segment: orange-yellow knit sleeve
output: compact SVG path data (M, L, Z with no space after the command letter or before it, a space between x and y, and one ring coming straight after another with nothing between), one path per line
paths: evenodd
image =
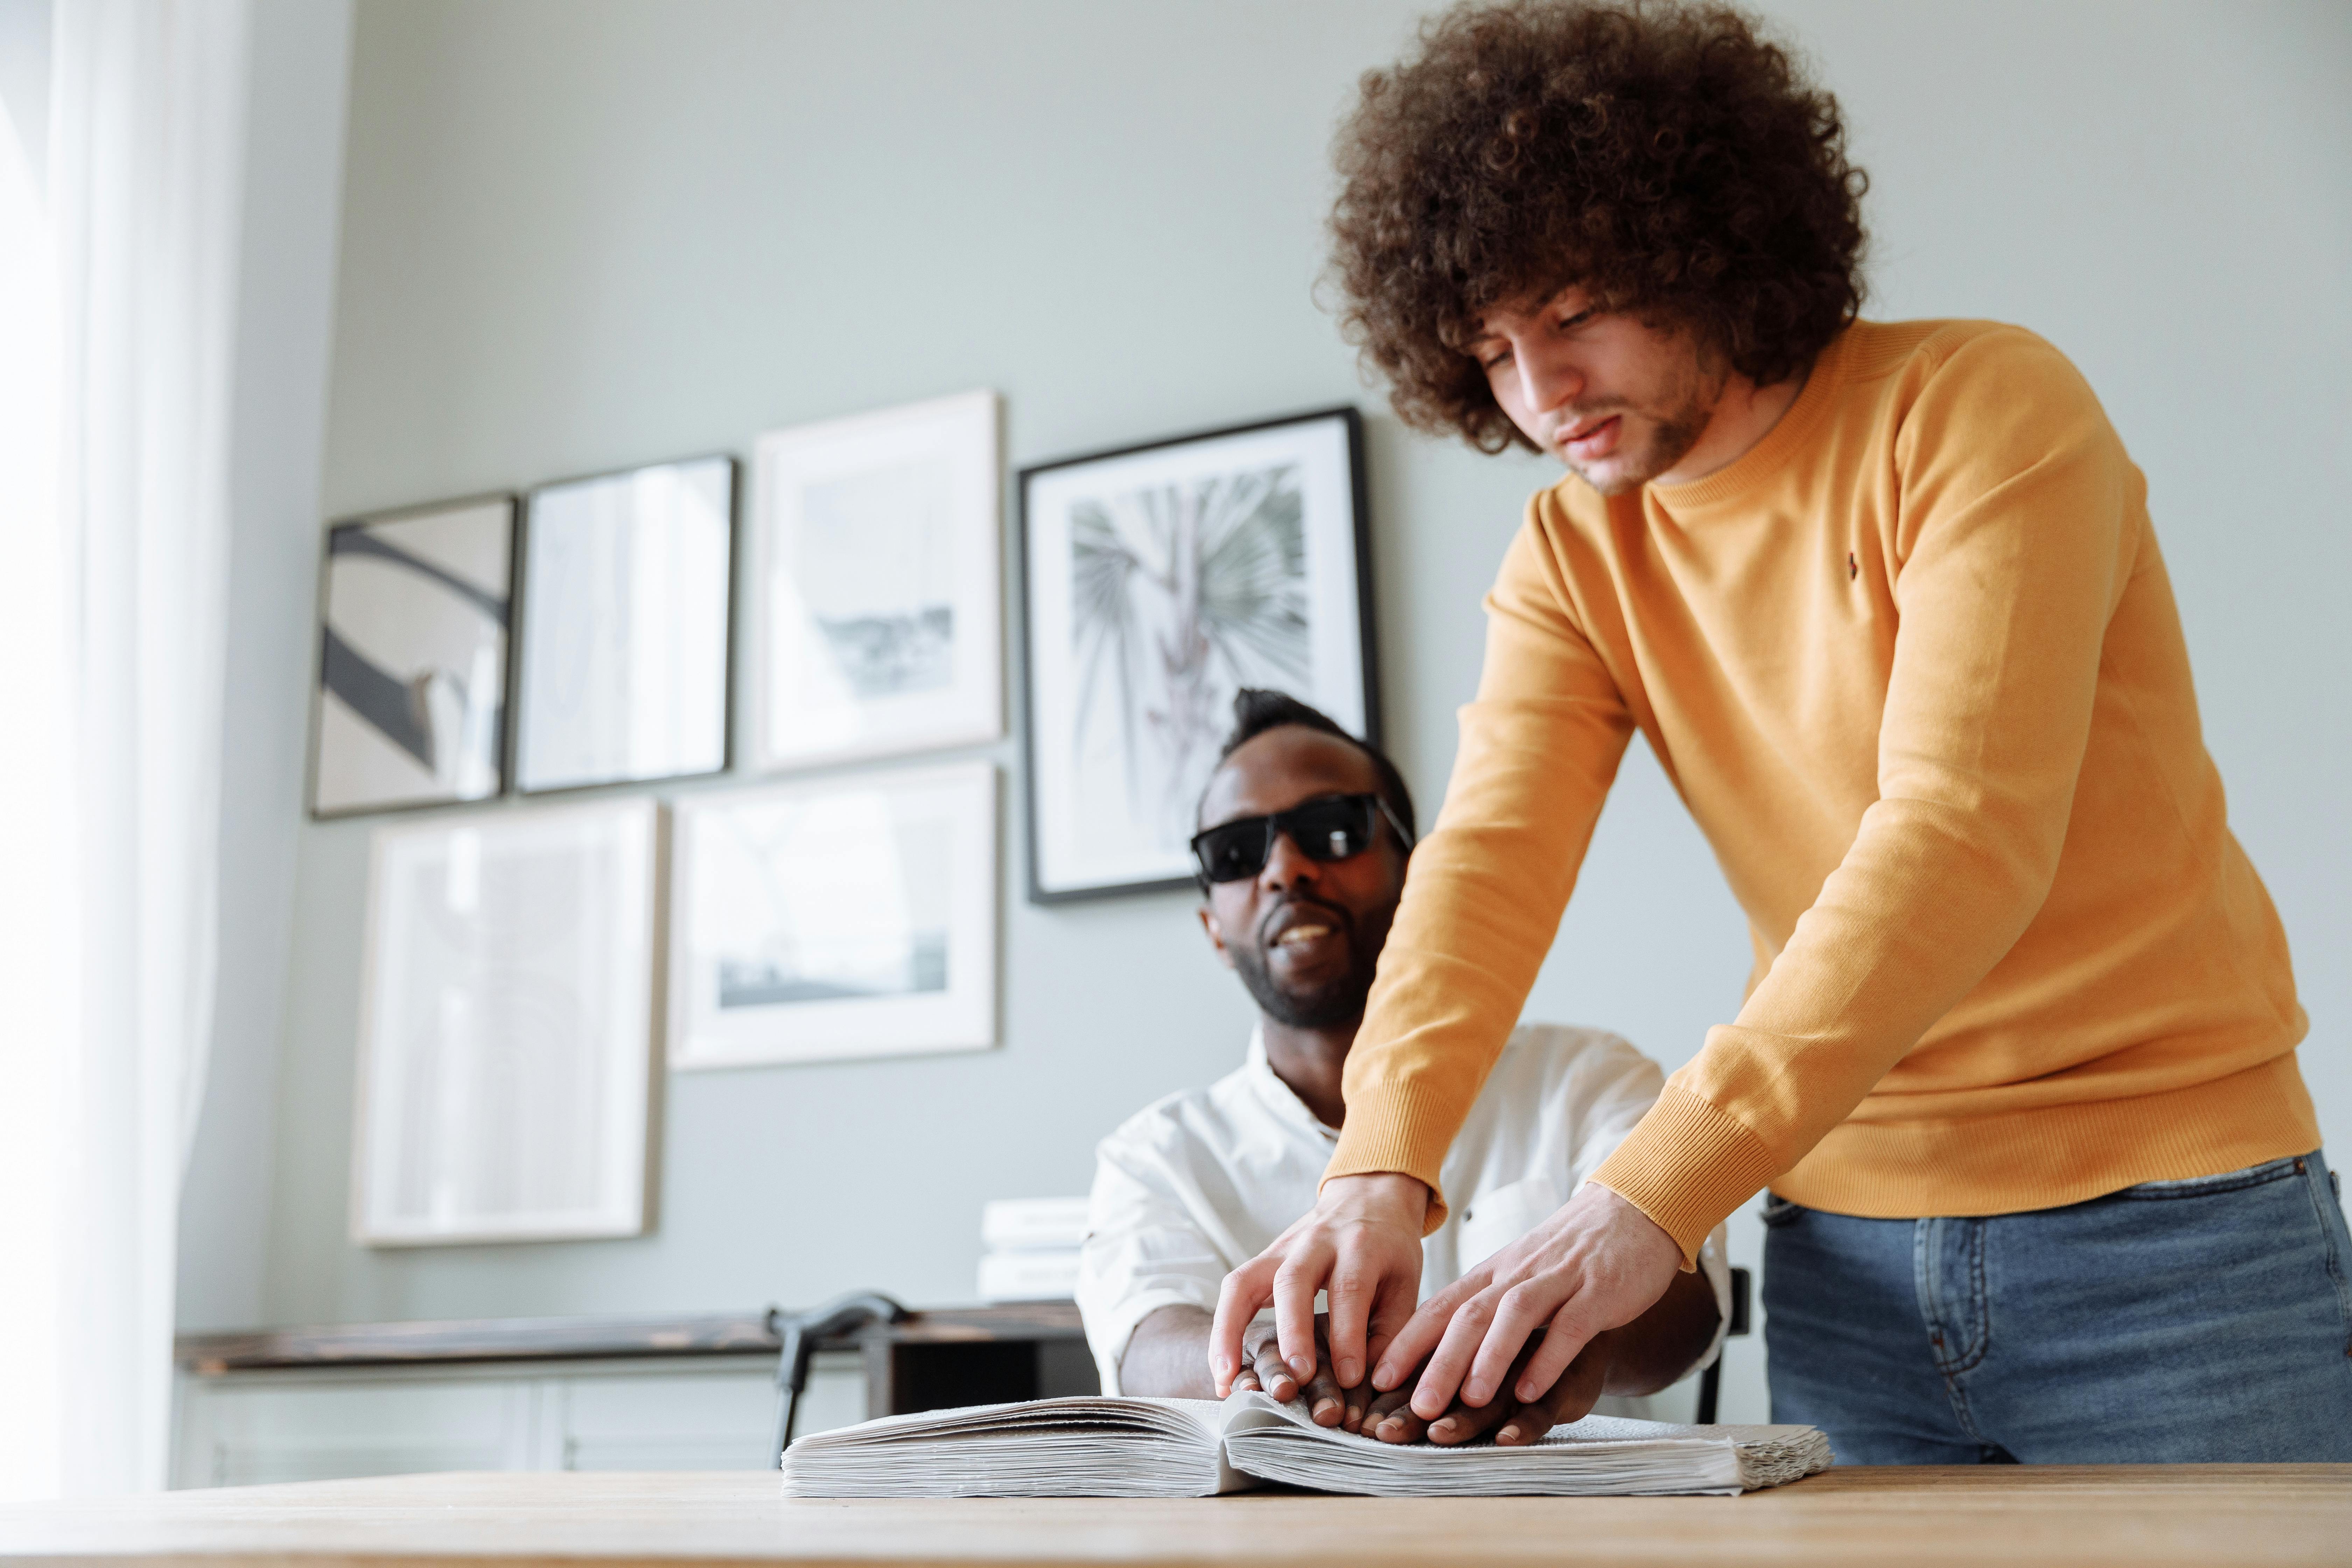
M1377 1172L1408 1173L1427 1184L1435 1195L1426 1223L1433 1230L1445 1215L1439 1167L1518 1016L1550 944L1633 725L1615 681L1574 622L1543 497L1538 496L1487 599L1488 643L1477 700L1461 710L1458 757L1437 824L1418 847L1342 1083L1349 1114L1326 1176Z
M2104 638L2138 554L2140 480L2087 384L2058 353L2029 333L2009 329L1971 338L1943 359L1903 373L1918 380L1881 456L1898 479L1901 503L1893 590L1899 618L1877 745L1877 799L1864 812L1856 836L1732 1024L1710 1030L1702 1053L1670 1079L1659 1103L1594 1175L1657 1221L1691 1253L1717 1222L1809 1152L1942 1016L1998 965L2039 910L2058 868L2093 714Z

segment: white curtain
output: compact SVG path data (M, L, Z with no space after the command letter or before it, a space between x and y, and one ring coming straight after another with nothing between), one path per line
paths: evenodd
M0 1038L6 1042L0 1143L11 1273L0 1398L0 1494L102 1494L163 1486L169 1458L177 1193L201 1096L212 1004L227 551L226 478L247 26L245 0L56 0L45 208L26 212L22 182L0 168L0 237L47 242L16 249L0 283L26 284L0 311L0 333L29 349L0 374L0 418L21 405L30 429L0 447L0 627L1 772L12 776L0 807Z

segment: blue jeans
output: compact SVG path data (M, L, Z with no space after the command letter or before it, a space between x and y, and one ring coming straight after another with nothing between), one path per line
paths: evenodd
M2352 1237L2325 1160L2315 1152L2208 1178L2149 1183L2067 1207L1984 1218L1869 1219L1811 1210L1767 1194L1764 1296L1772 1419L1822 1427L1841 1464L2352 1461Z

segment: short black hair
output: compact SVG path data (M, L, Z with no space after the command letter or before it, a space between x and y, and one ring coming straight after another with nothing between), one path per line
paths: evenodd
M1360 750L1373 763L1380 794L1411 836L1417 837L1418 830L1412 800L1403 777L1391 759L1376 746L1349 732L1326 714L1279 690L1243 688L1234 699L1234 726L1224 741L1218 755L1220 767L1240 747L1261 733L1281 727L1301 727L1337 737Z

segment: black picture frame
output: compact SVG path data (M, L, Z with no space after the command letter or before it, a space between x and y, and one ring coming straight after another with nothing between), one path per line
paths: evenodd
M736 666L744 490L742 464L731 452L708 452L553 480L530 487L524 494L518 521L513 588L514 615L509 654L511 672L505 771L513 792L534 799L615 785L653 784L718 775L730 771L736 759ZM556 492L625 481L653 472L715 466L723 473L726 494L720 539L725 555L713 599L719 622L713 678L718 734L708 765L667 769L608 771L535 784L525 762L535 705L531 685L534 621L546 626L550 611L543 584L535 589L535 569L545 551L540 541L548 499Z
M487 801L507 793L511 719L514 591L520 559L520 499L503 490L383 510L331 522L322 534L306 796L312 819L320 821ZM442 753L451 751L453 691L467 759L451 780ZM485 653L495 661L495 671L478 681L472 667ZM453 564L453 554L479 557L469 564ZM423 542L436 532L454 536L429 546ZM385 603L387 596L413 598L414 603Z
M1361 414L1345 404L1053 459L1017 471L1028 900L1045 906L1190 887L1190 810L1228 726L1232 689L1245 683L1286 689L1378 746L1381 733L1369 504ZM1118 561L1156 509L1177 533L1192 529L1193 571L1163 574L1194 586L1168 588L1160 617L1193 626L1202 665L1223 667L1213 677L1181 665L1160 692L1160 741L1139 746L1134 623L1153 614L1132 586L1150 563ZM1083 669L1080 635L1120 664L1118 782L1126 804L1113 814L1100 786L1102 739L1087 731L1102 671ZM1254 626L1229 612L1222 616L1202 600L1202 579L1255 574L1224 595L1231 612L1265 595L1304 612L1304 628L1293 638L1286 614L1261 615ZM1276 571L1264 557L1290 551L1280 496L1286 465L1298 491L1295 571ZM1104 817L1092 839L1118 838L1129 847L1089 861L1071 824L1082 809ZM1077 609L1079 571L1096 591L1097 607ZM1247 486L1261 480L1268 497L1253 504ZM1307 662L1301 680L1295 657L1269 650L1303 651ZM1218 535L1203 548L1216 507Z

